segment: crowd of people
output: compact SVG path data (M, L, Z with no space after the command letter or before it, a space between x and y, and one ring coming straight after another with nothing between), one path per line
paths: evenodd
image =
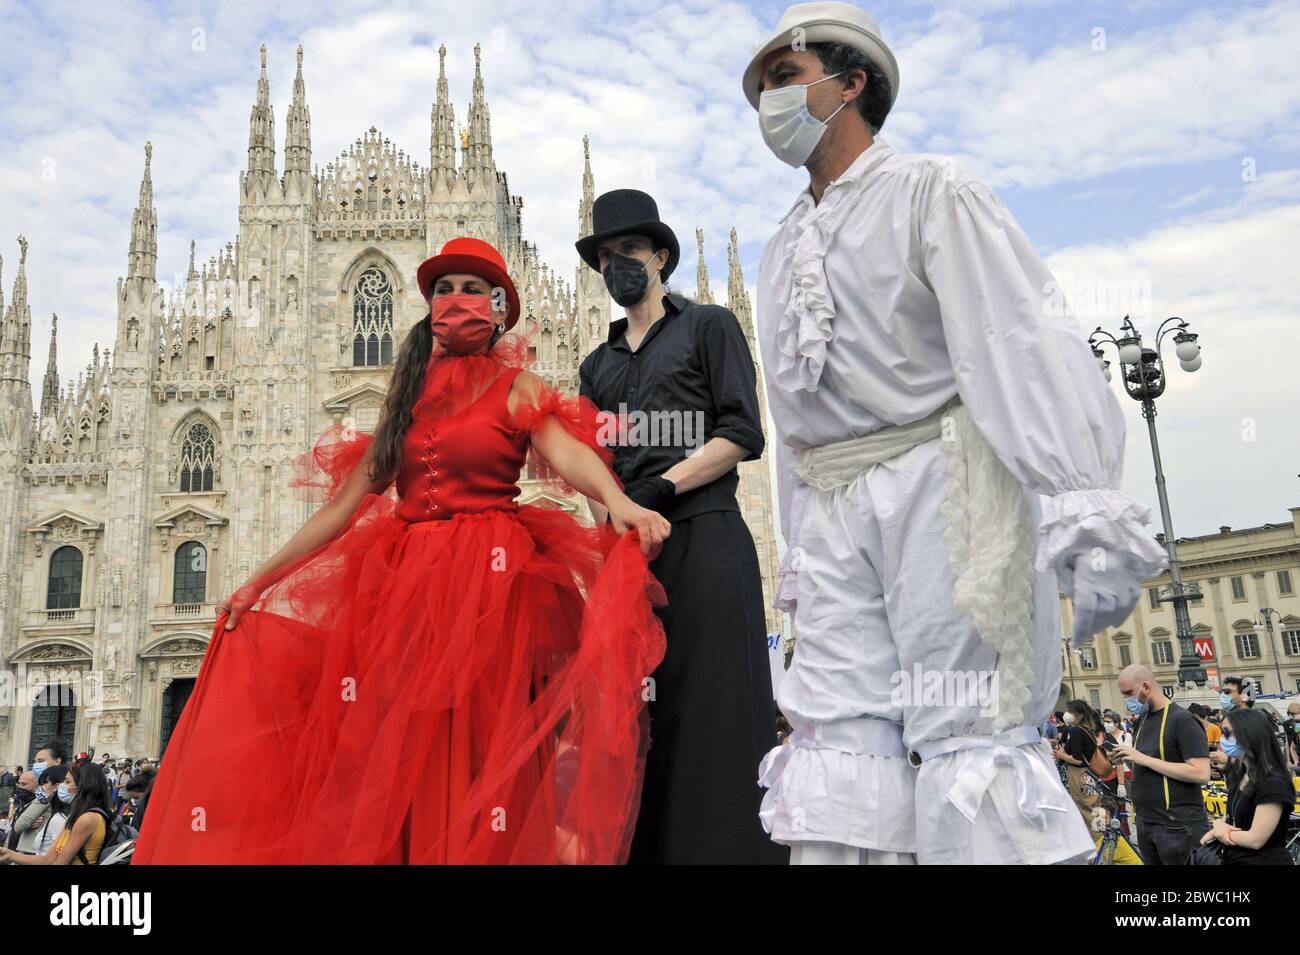
M125 858L141 824L158 764L148 758L127 759L105 754L97 762L90 753L79 753L69 760L66 743L56 739L46 743L35 754L31 768L0 766L0 803L7 807L0 825L0 863L30 865L91 865ZM122 845L123 851L114 855L111 850Z
M1084 700L1071 700L1043 726L1043 735L1051 747L1063 784L1101 847L1107 829L1115 829L1113 860L1116 864L1293 864L1287 845L1297 796L1295 776L1300 773L1300 742L1297 738L1300 699L1289 703L1285 721L1267 705L1256 705L1257 689L1249 678L1228 677L1222 684L1218 709L1194 702L1185 708L1166 697L1146 666L1132 665L1123 670L1116 681L1128 712L1097 711ZM1215 819L1208 812L1203 789L1215 779L1226 785L1226 813Z

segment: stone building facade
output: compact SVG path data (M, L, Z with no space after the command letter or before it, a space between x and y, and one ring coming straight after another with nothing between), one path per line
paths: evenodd
M441 49L427 167L372 128L323 168L314 167L301 50L284 132L283 167L279 169L264 46L248 134L248 161L238 183L239 235L207 260L196 259L193 243L184 281L166 289L156 278L158 220L151 183L152 148L146 144L139 198L131 224L126 275L117 282L114 347L94 348L84 374L62 384L56 369L57 315L38 407L30 386L32 313L26 276L27 242L21 238L17 272L8 304L0 293L0 650L6 663L0 695L0 763L29 765L35 745L58 735L74 748L130 756L159 755L192 687L214 623L216 604L304 523L313 507L287 492L293 462L326 427L350 418L364 431L375 427L401 337L427 310L413 280L417 264L456 235L478 236L502 249L522 296L521 330L535 333L536 370L554 386L575 392L579 361L606 336L611 304L600 276L580 264L571 282L546 264L523 235L521 206L496 162L478 47L471 100L463 127L456 124ZM742 464L741 504L758 544L769 603L777 559L766 461ZM753 321L733 231L728 251L727 301L753 343ZM590 232L594 182L586 139L576 237ZM524 479L522 497L587 515L581 502ZM712 301L699 233L698 298ZM768 632L781 631L780 615L769 609Z
M1203 597L1189 606L1194 641L1200 645L1203 666L1207 669L1207 689L1216 689L1221 679L1233 676L1254 678L1265 694L1300 691L1300 507L1294 507L1288 521L1241 529L1223 526L1218 533L1178 539L1178 550L1184 585L1195 585ZM1180 652L1172 604L1161 600L1170 585L1169 572L1145 582L1143 597L1125 623L1097 635L1092 645L1081 650L1066 650L1072 623L1072 605L1062 596L1063 646L1064 650L1062 700L1077 698L1124 713L1123 703L1115 683L1118 672L1130 663L1147 664L1163 688L1176 689Z

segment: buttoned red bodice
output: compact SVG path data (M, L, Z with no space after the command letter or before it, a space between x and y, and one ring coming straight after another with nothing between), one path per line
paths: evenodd
M522 369L503 365L495 380L469 406L449 414L438 414L427 404L417 403L404 440L402 462L396 482L400 503L395 514L410 522L449 518L459 513L477 513L492 509L516 510L519 479L529 448L529 435L510 420L508 401L512 383ZM438 376L449 372L448 363L434 372L425 388L439 387Z

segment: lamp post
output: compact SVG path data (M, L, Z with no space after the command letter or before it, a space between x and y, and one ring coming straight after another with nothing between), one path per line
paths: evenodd
M1073 660L1072 649L1070 645L1070 638L1068 635L1063 638L1063 647L1069 674L1070 690L1070 699L1079 699L1075 685L1075 680L1073 670Z
M1144 347L1142 337L1126 314L1121 326L1119 339L1099 326L1087 339L1107 380L1111 380L1110 362L1104 360L1101 345L1108 342L1116 347L1122 370L1122 380L1128 395L1141 403L1141 414L1146 421L1154 461L1156 482L1171 576L1169 593L1160 597L1160 601L1173 603L1180 650L1178 682L1182 686L1189 682L1202 686L1206 683L1207 675L1194 648L1188 606L1189 601L1201 596L1198 588L1185 586L1182 580L1155 423L1156 412L1155 401L1165 391L1166 377L1160 348L1166 335L1172 333L1181 368L1189 373L1198 370L1202 362L1197 334L1189 331L1187 322L1177 317L1167 318L1157 329L1154 348Z
M1274 640L1273 615L1277 616L1280 624L1282 615L1280 611L1266 607L1259 610L1259 615L1264 619L1265 623L1256 622L1253 629L1257 632L1262 632L1266 630L1269 638L1270 650L1274 660L1276 674L1280 693L1286 692L1282 679L1279 660Z

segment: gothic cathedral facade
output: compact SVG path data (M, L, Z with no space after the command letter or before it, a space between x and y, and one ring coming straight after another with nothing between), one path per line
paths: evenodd
M210 259L197 263L192 242L188 272L168 290L157 281L157 215L153 205L150 145L131 228L127 272L117 285L114 349L95 348L84 374L62 386L56 368L57 314L38 408L34 407L30 377L32 317L25 268L28 246L23 238L9 304L0 296L0 645L7 683L0 698L0 764L29 766L36 746L58 736L75 752L94 746L98 755L160 757L192 686L214 625L216 605L295 532L314 507L287 492L294 461L328 426L350 419L367 432L377 424L392 361L406 330L427 311L413 278L418 264L456 235L480 236L503 251L524 302L521 328L535 335L536 371L556 387L575 393L579 361L605 338L611 304L600 276L580 263L572 283L544 264L521 230L521 203L495 164L479 49L466 123L459 129L449 96L442 48L427 169L372 128L323 169L313 168L301 48L285 130L282 174L278 172L265 47L251 116L247 168L239 178L239 236ZM767 464L741 464L741 505L757 543L769 604L777 562ZM753 320L732 230L726 300L753 344ZM521 498L587 515L585 505L523 476ZM594 184L586 138L577 235L590 233ZM697 298L713 302L698 229ZM768 633L781 631L780 614L769 610Z

